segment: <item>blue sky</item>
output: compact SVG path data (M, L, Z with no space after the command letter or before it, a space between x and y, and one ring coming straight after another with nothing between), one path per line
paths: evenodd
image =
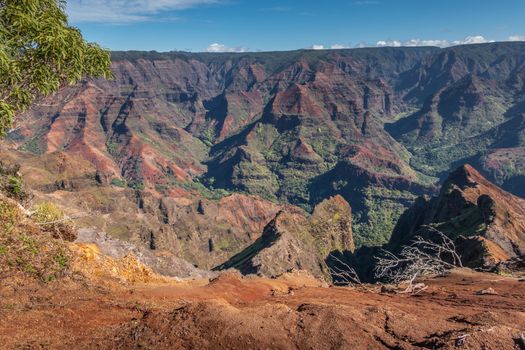
M102 46L115 50L200 51L255 51L288 50L306 48L337 48L363 46L410 46L425 45L448 46L456 44L511 40L525 40L525 0L327 0L323 1L305 0L268 0L264 1L248 0L68 0L68 12L71 22L81 29L87 40L99 42Z

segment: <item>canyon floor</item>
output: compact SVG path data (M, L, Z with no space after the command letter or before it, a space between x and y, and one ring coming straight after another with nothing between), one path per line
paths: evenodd
M166 281L137 284L124 284L109 280L102 283L93 283L82 278L69 277L46 285L16 281L0 286L0 347L7 349L118 349L396 349L523 349L525 328L525 280L464 270L455 270L447 276L425 280L426 290L416 295L401 294L374 286L354 288L328 287L303 273L290 273L276 279L265 279L257 277L241 277L235 273L227 272L212 280Z

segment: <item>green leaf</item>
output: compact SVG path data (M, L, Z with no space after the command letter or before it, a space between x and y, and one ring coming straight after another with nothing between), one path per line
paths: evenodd
M112 78L110 53L96 44L85 42L80 31L76 28L68 25L65 11L66 1L60 0L7 0L0 3L0 136L12 127L16 114L30 107L34 100L53 93L66 84L74 84L84 78Z

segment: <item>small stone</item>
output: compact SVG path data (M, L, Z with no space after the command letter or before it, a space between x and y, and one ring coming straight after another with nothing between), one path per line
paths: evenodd
M469 335L467 334L466 334L457 338L455 342L455 346L459 348L459 347L463 347L465 344L466 340Z
M519 350L525 350L525 336L524 334L520 334L516 339L516 343L518 347Z
M479 295L498 295L498 294L493 288L489 287L489 288L480 290L475 294Z
M382 285L381 288L380 292L383 293L395 293L397 289L396 288L395 286L391 285Z

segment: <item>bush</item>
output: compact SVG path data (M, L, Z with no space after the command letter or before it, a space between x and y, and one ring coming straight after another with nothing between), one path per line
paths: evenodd
M33 218L37 224L41 224L43 225L57 221L62 219L64 216L63 212L52 203L48 202L44 202L36 206L32 215L32 219Z
M111 184L114 186L124 188L126 187L126 181L118 178L114 178L111 180Z
M129 183L128 186L129 187L133 189L138 191L142 191L145 190L145 184L143 182L139 182L137 181L135 182Z
M7 181L7 185L8 189L13 195L18 196L22 194L23 188L22 180L20 178L13 176L8 176Z
M19 200L26 200L30 195L25 191L22 179L19 173L20 165L14 165L10 166L0 162L0 191L4 193L7 196Z
M59 238L68 241L74 241L76 238L76 233L70 219L66 218L63 212L52 203L48 202L44 202L35 207L31 216L35 223L41 227L43 231L50 233L55 238Z
M0 281L12 275L23 274L32 277L44 282L49 282L65 274L69 266L70 256L69 250L64 242L53 238L43 232L22 215L15 202L0 197Z

